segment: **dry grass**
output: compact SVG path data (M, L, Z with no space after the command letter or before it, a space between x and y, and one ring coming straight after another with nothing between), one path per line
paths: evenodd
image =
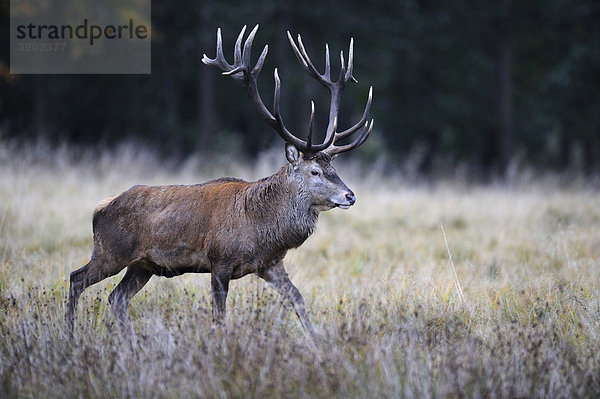
M133 334L120 334L106 299L122 275L108 279L84 292L79 308L79 323L74 339L67 335L63 320L69 273L87 262L92 249L90 214L98 200L137 184L194 183L225 173L250 178L273 172L284 157L278 152L250 170L225 162L209 171L199 159L173 169L158 165L150 153L129 147L97 157L62 149L48 154L43 146L22 152L3 144L0 153L0 397L414 397L598 397L600 393L600 234L600 203L597 190L559 188L553 183L518 182L510 186L471 186L457 182L413 187L396 178L352 177L351 168L339 167L342 176L358 195L357 205L348 211L333 210L322 215L316 232L301 248L287 255L288 272L306 299L311 316L324 342L316 351L305 340L294 312L253 275L232 283L225 327L212 328L208 279L207 275L188 275L172 279L155 277L132 302ZM447 248L440 224L445 228Z

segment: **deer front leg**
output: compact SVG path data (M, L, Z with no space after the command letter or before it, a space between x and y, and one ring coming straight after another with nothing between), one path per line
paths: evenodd
M263 279L281 295L292 304L297 315L301 323L305 333L316 344L319 340L317 335L306 311L304 299L299 291L290 280L284 268L283 262L280 261L272 267L264 271L259 272L258 275Z
M216 322L222 321L226 312L226 300L228 292L228 288L231 277L231 269L228 267L216 267L211 273L212 306L213 316L213 321Z

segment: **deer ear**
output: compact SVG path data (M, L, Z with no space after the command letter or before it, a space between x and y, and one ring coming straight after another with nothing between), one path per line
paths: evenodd
M299 151L294 145L287 143L285 144L286 156L288 162L294 166L296 166L300 163L301 159L301 155Z

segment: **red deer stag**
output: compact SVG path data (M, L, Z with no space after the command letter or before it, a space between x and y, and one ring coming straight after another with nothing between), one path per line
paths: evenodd
M314 230L319 213L336 207L347 209L355 203L355 195L341 180L330 162L335 155L359 147L372 131L373 121L367 122L372 100L371 87L362 120L342 132L337 131L337 118L342 91L348 81L356 81L353 76L353 40L350 44L347 67L341 51L341 70L337 81L331 81L329 53L327 46L325 72L321 75L312 64L299 35L297 45L288 32L288 38L299 61L309 74L327 88L331 97L328 126L323 144L313 143L314 102L306 141L296 138L284 125L280 112L280 82L276 68L273 114L264 105L257 87L257 78L267 55L268 45L264 49L255 66L250 67L251 47L258 24L248 36L242 48L245 26L241 31L235 45L233 66L226 61L223 54L221 31L217 30L216 58L212 59L204 55L203 63L217 67L241 84L259 114L285 141L287 164L272 176L253 182L230 178L223 178L198 185L184 186L135 186L119 195L100 202L93 214L94 246L90 262L70 275L70 288L66 316L69 329L74 327L78 298L86 288L127 268L126 274L108 298L118 320L126 323L128 302L148 281L152 275L171 277L190 272L211 273L213 319L220 320L225 314L229 282L253 272L263 279L292 304L306 333L315 339L315 332L307 314L303 297L290 280L284 268L283 260L288 250L300 246ZM358 137L350 143L340 146L340 141L360 130Z

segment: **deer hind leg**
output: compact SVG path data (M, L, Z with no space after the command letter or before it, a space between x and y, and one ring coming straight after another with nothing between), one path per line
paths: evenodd
M283 262L280 262L271 268L257 274L262 278L280 294L280 295L291 303L300 321L306 335L316 344L319 340L319 339L306 311L304 299L299 291L290 280L284 268Z
M127 269L126 274L109 296L108 300L119 323L123 326L128 325L128 306L131 299L142 289L152 276L152 272L134 265L130 265Z
M77 304L80 296L84 290L90 286L99 282L106 278L118 273L122 268L112 266L100 257L91 260L88 264L70 274L70 282L69 295L66 314L67 328L72 332L75 322Z

